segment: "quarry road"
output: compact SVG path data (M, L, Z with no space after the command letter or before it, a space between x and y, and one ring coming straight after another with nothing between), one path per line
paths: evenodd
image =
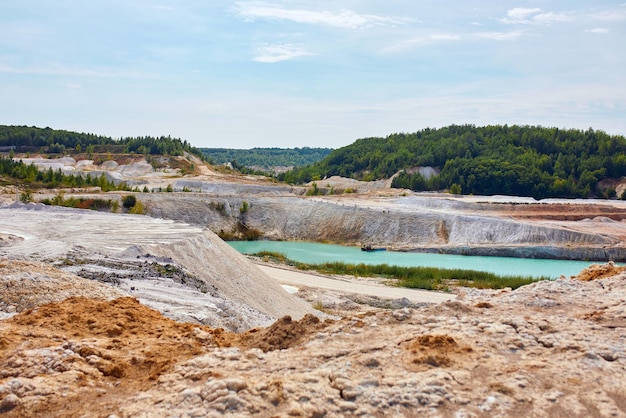
M258 264L257 266L264 272L272 278L282 284L294 286L305 286L348 293L352 293L371 296L375 296L387 299L396 299L405 298L414 303L438 303L454 299L455 295L437 292L402 288L390 287L382 285L359 283L355 280L343 280L310 274Z

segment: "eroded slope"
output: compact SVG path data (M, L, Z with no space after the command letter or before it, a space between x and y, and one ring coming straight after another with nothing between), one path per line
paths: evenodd
M30 258L55 262L68 271L91 278L99 276L174 318L242 331L260 325L267 325L286 314L298 318L313 311L309 306L292 296L250 262L209 231L186 224L134 215L118 215L89 211L44 207L40 205L19 206L0 209L0 233L18 237L0 248L0 255ZM155 275L150 271L149 266L163 274Z

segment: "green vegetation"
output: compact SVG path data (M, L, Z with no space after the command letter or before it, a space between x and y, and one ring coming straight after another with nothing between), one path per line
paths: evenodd
M142 215L146 213L145 207L141 201L137 200L135 204L131 207L128 209L128 213L131 214L138 214Z
M27 184L33 187L43 187L47 188L66 187L100 187L105 192L115 190L129 190L129 187L123 182L117 184L113 181L109 181L104 173L97 177L92 177L88 174L84 177L77 175L66 175L59 169L55 171L50 169L43 171L38 170L33 164L27 165L21 161L15 161L11 159L0 156L0 180L4 179L5 184L15 184L22 185Z
M136 196L132 195L126 195L122 200L122 204L124 208L124 209L128 210L134 206L136 205L137 201Z
M261 239L263 235L261 231L250 226L248 224L246 220L248 214L250 210L250 204L244 200L239 208L239 214L236 223L230 231L221 230L216 234L225 241L239 241L237 240L253 241ZM210 202L208 207L219 212L223 216L227 216L226 209L224 203L218 202Z
M612 197L614 193L596 188L601 179L626 177L626 137L612 136L600 131L564 130L534 126L493 126L453 125L438 129L426 129L413 133L397 133L384 138L362 138L350 145L333 151L323 160L279 175L278 179L289 183L300 184L335 175L369 181L386 178L400 172L393 182L393 187L411 189L416 191L447 189L454 193L490 195L501 194L539 198L554 197ZM418 173L412 174L404 170L419 166L437 167L440 171L439 175L426 179Z
M85 151L90 159L93 153L131 153L149 155L161 155L180 156L186 151L202 158L205 156L197 148L193 147L186 141L168 136L154 137L147 136L141 137L129 137L117 139L98 135L43 128L20 126L12 126L0 125L0 149L5 147L18 152L41 152L49 154L77 154Z
M517 288L541 280L548 280L548 277L535 278L527 276L514 275L508 276L503 276L487 272L459 269L446 269L427 267L410 267L392 266L385 264L374 265L360 264L353 264L338 262L315 264L302 263L288 259L281 253L262 251L253 255L293 266L300 270L313 270L325 274L350 275L364 277L381 277L393 280L393 284L400 287L415 288L430 290L446 290L452 286L460 286L487 289Z
M20 194L20 201L24 203L29 203L34 201L33 195L31 190L26 190Z
M213 164L218 164L231 163L235 169L241 170L247 167L260 167L268 171L275 167L299 167L319 161L329 155L332 149L326 148L311 148L306 147L293 149L273 148L232 149L220 148L199 148Z
M252 228L240 221L238 221L234 228L230 231L220 230L217 234L222 240L227 241L254 241L258 240L262 238L263 234L262 232L254 228Z
M85 198L65 198L63 193L57 193L52 199L48 198L42 200L41 203L49 205L68 207L82 209L87 209L99 211L107 211L116 212L119 206L119 202L112 200Z

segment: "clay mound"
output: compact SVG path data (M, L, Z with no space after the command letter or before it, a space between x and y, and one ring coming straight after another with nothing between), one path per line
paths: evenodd
M577 280L584 281L588 281L604 279L610 277L626 272L626 266L617 266L612 262L600 265L598 264L594 264L582 270L576 278Z
M315 315L307 314L299 321L293 321L290 316L283 317L267 328L257 328L250 330L241 336L241 340L237 345L248 348L259 348L266 352L270 351L290 348L308 340L310 336L320 331L334 321L328 320L322 322Z
M61 301L73 296L81 296L103 300L118 298L127 295L122 291L100 283L84 279L41 263L4 259L0 259L0 318L48 303Z

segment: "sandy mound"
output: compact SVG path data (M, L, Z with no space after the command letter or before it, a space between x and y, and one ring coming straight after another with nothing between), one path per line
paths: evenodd
M42 263L29 262L17 260L0 259L0 317L18 313L47 303L61 301L73 296L82 296L90 298L104 300L117 298L125 295L123 291L67 273Z
M586 281L597 280L617 275L621 273L626 272L626 266L617 266L612 262L608 262L610 263L600 265L598 264L594 264L583 270L581 272L576 278L582 281Z
M267 351L292 347L315 331L324 327L315 316L307 316L300 322L284 318L268 329L254 330L244 336L222 330L177 322L166 318L158 312L142 305L135 298L125 297L110 301L100 301L78 297L72 297L62 302L48 304L26 311L0 323L0 413L8 411L8 416L100 416L102 411L114 411L128 394L145 390L154 385L164 373L171 372L176 364L206 353L215 348L236 346L245 349L257 347ZM196 379L221 375L208 369L195 371ZM71 387L65 386L72 381Z
M306 340L313 334L320 331L333 321L327 320L323 322L315 316L309 314L299 321L293 321L290 316L283 317L267 328L257 328L250 330L242 336L237 345L243 347L254 347L262 349L265 352L269 351L287 349L296 346Z
M47 305L15 316L0 325L0 388L0 412L11 411L8 416L100 416L100 411L113 410L116 404L128 394L150 387L159 376L173 364L204 352L208 346L219 344L220 340L198 326L180 323L164 318L161 314L142 305L133 298L122 298L107 303L83 298L71 298L63 302ZM12 377L40 377L29 384L20 385ZM11 402L22 395L27 396L24 402ZM50 394L41 398L35 394ZM73 381L70 388L63 386Z
M421 371L426 370L431 367L450 367L456 364L463 364L463 355L473 351L471 347L461 345L452 337L448 335L435 335L425 334L412 339L400 345L405 349L405 361L409 370ZM457 361L456 357L460 357Z
M259 326L266 326L287 314L296 319L315 312L309 305L289 294L276 282L211 232L186 224L143 216L115 214L45 206L16 204L14 208L0 208L0 233L24 238L0 247L0 256L54 261L62 268L77 275L116 284L142 302L176 319L224 328L240 332Z

